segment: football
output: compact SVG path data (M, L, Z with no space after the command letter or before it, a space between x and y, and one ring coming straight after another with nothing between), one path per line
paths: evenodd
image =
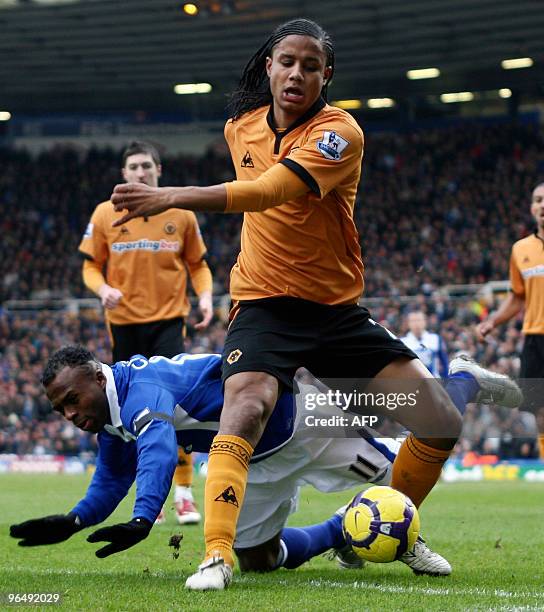
M357 555L365 560L377 563L385 563L395 561L407 551L413 547L419 534L420 521L417 509L409 498L402 493L388 486L375 486L357 494L348 506L343 519L343 530L346 541Z

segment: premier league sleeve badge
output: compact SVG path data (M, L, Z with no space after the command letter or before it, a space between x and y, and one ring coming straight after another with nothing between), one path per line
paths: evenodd
M346 140L335 131L325 131L322 140L318 141L317 148L326 159L334 160L336 161L341 159L342 153L350 142Z

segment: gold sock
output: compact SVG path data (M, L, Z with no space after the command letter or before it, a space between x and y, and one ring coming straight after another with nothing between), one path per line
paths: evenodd
M539 455L541 460L544 460L544 433L539 433L538 435Z
M193 476L193 464L192 455L186 453L182 448L178 448L178 463L175 470L174 477L174 482L176 486L181 486L190 488L192 486Z
M242 505L246 487L249 462L253 453L253 449L247 441L237 436L227 435L217 435L214 439L211 446L208 459L208 466L205 490L205 517L204 532L206 547L206 560L217 553L224 558L226 564L234 565L233 546L236 530L236 525Z
M431 490L439 478L443 465L451 453L451 451L436 449L423 443L410 434L401 446L393 465L391 486L405 494L412 500L417 508L422 502Z

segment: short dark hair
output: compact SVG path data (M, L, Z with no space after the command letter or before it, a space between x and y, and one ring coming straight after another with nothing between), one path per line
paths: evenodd
M313 37L321 43L326 56L326 66L331 68L331 73L327 83L322 87L321 96L327 101L327 88L333 76L335 59L333 43L330 36L320 25L308 19L298 18L279 25L248 62L243 72L237 89L231 94L228 106L228 114L234 121L246 113L257 108L271 104L272 100L266 69L266 58L271 56L275 46L289 35L300 35Z
M65 367L75 368L80 367L88 370L89 375L95 372L96 368L92 366L92 361L99 365L99 362L91 352L82 346L78 345L70 345L60 349L50 356L47 362L42 375L41 380L42 385L46 387L53 381L61 370Z
M132 141L124 150L122 156L122 167L126 166L127 157L138 154L147 154L151 156L156 165L160 165L161 162L159 154L156 148L151 144L147 142L143 141Z

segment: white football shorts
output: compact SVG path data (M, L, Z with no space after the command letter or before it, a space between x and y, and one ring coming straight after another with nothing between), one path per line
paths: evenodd
M360 437L356 438L337 437L333 438L317 437L315 428L306 424L304 411L298 410L294 436L283 448L270 457L250 465L245 496L238 522L235 549L250 548L264 543L272 538L283 529L290 514L296 511L300 487L310 485L324 493L342 491L361 484L369 483L386 485L390 483L392 464L401 443L396 440L385 438ZM338 408L328 406L312 413L316 416L330 417L333 412L343 413Z

